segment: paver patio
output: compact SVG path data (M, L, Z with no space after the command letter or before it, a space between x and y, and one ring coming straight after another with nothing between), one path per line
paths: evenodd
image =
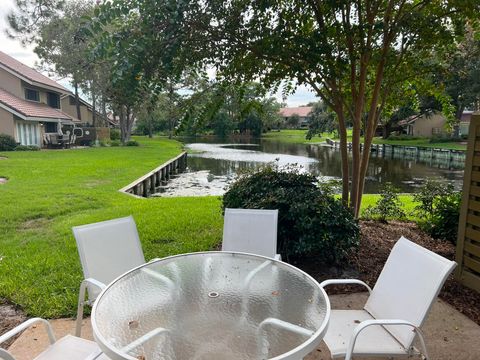
M428 349L432 360L475 360L480 359L480 326L475 323L441 300L437 299L423 328L425 335ZM29 360L44 349L48 343L48 339L44 330L41 325L26 331L11 345L10 350L18 360ZM366 292L353 294L330 296L333 309L360 309L368 298ZM74 319L59 319L51 322L58 339L68 333L73 334L74 328ZM306 360L329 360L330 356L328 349L322 344L318 349L304 359ZM89 319L85 319L82 331L82 336L88 339L92 339L92 332ZM368 360L379 360L379 357L373 359L361 358Z

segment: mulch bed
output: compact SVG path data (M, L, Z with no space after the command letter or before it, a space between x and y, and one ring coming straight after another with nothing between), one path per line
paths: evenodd
M26 317L22 311L17 307L8 303L4 300L0 298L0 335L2 335L8 331L22 322L26 320ZM8 346L17 338L15 337L5 342L0 345L0 347L8 348Z
M434 239L419 229L416 223L393 221L386 224L375 221L360 221L361 237L359 250L349 256L348 266L344 268L319 266L318 259L297 259L292 262L295 266L303 269L319 281L331 278L357 278L362 280L373 287L394 244L402 235L412 241L434 252L451 260L455 260L455 246L449 242ZM464 286L455 280L452 274L446 282L439 297L480 325L480 294ZM356 286L333 286L328 289L328 294L364 291L364 287Z

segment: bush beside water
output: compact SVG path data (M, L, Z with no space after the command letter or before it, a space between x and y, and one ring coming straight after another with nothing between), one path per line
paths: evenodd
M341 201L317 186L317 179L312 174L300 173L299 169L294 167L281 168L270 165L259 170L242 174L229 188L223 198L223 208L279 209L278 228L278 241L277 248L284 259L294 256L317 256L321 262L335 263L341 261L350 249L359 245L359 227L351 212L342 205Z

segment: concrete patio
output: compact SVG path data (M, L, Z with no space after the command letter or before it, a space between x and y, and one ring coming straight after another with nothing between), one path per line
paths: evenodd
M480 359L480 326L475 323L441 300L437 299L423 328L425 334L428 349L432 360L475 360ZM42 325L26 330L11 346L10 350L18 360L28 360L33 358L47 346L48 339ZM346 295L334 295L330 297L333 309L357 309L362 307L367 297L366 292ZM74 324L73 319L58 319L51 322L58 339L67 334L73 334ZM316 351L306 357L305 360L330 360L330 353L323 343ZM92 332L89 319L85 319L82 337L92 340Z

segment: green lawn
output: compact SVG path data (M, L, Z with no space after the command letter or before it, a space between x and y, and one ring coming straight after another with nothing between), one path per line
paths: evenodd
M305 137L307 133L307 130L287 129L283 129L279 131L273 131L266 133L262 135L262 139L268 139L285 142L292 143L303 143L307 144L323 142L326 140L328 134L322 134L321 137L317 135L310 140L307 140Z
M1 154L9 159L0 160L0 177L7 177L9 181L0 186L0 298L5 298L19 305L31 316L57 317L74 315L77 302L78 289L82 276L76 245L71 230L72 226L110 219L132 214L136 221L146 258L162 257L173 254L213 249L221 240L223 221L220 210L221 200L217 197L199 197L138 199L118 192L120 188L179 153L181 149L181 143L164 139L137 138L141 143L141 147L112 147L64 150L47 150L36 152L6 152ZM377 195L365 195L363 203L363 208L376 201ZM413 207L410 196L402 196L407 210Z
M339 141L333 137L333 134L325 133L320 136L316 136L310 140L306 140L305 137L307 133L307 130L295 129L285 129L280 131L268 132L261 137L264 139L273 139L284 142L295 143L306 143L304 144L324 142L328 138ZM466 150L466 144L457 142L435 142L431 143L429 139L425 138L402 140L386 140L376 136L373 141L374 144L384 144L408 146L429 147L458 150ZM348 132L348 141L351 141L351 129Z
M180 152L182 146L174 141L156 139L150 140L141 138L141 147L121 147L0 153L9 159L0 160L0 177L6 177L10 180L0 188L0 296L20 305L31 316L57 317L74 315L77 301L78 288L82 277L75 241L71 232L72 226L110 219L132 214L136 221L146 258L162 257L173 254L212 249L221 239L222 219L220 209L220 201L217 197L137 199L121 193L117 190Z

